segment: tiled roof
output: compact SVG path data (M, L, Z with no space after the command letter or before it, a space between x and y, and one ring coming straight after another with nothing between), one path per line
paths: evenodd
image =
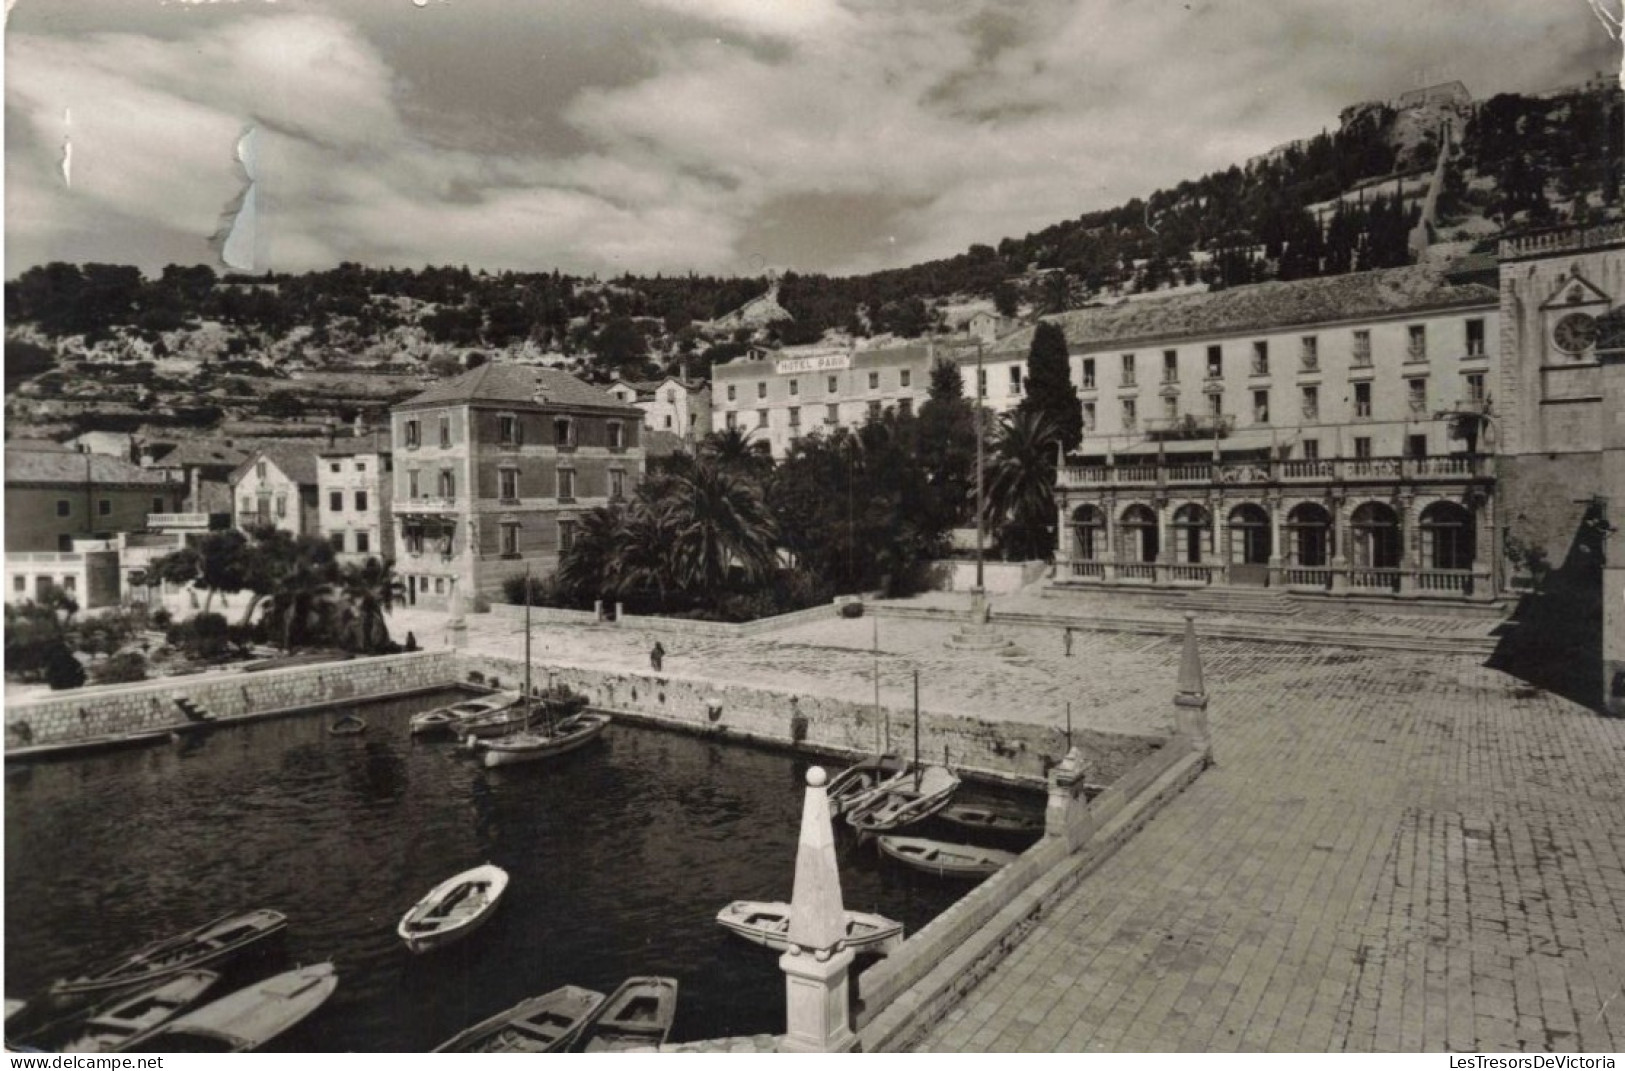
M516 404L544 404L550 407L609 409L637 413L637 408L620 401L601 389L561 370L492 362L441 382L402 403L397 408L482 402Z
M235 484L262 454L297 485L313 485L317 484L318 462L318 449L326 443L289 441L280 443L268 443L260 446L231 474L231 482Z
M1108 308L1086 308L1044 317L1062 326L1071 347L1087 349L1155 339L1197 338L1302 325L1372 318L1453 307L1495 305L1499 299L1496 290L1477 284L1451 285L1435 267L1414 266L1321 278L1259 284L1206 293L1135 302ZM1028 352L1034 329L1027 328L1001 338L991 349L995 353Z
M392 448L392 434L388 427L369 430L359 436L353 435L337 437L331 445L322 444L318 450L319 456L347 456L359 454L389 453Z
M156 467L213 466L229 465L234 467L243 463L249 455L246 451L216 440L199 439L179 441L157 459Z
M30 449L14 441L4 446L6 484L64 484L139 485L164 486L174 482L165 474L144 469L122 459L104 455L48 449Z

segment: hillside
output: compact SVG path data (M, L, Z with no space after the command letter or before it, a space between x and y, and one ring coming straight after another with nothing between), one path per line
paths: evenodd
M1620 214L1625 98L1617 85L1598 81L1538 96L1501 95L1475 103L1457 83L1345 109L1336 128L1145 197L937 261L860 276L581 278L552 273L487 273L463 267L396 269L344 264L327 271L257 278L219 277L208 267L170 267L153 280L129 266L49 264L7 282L6 393L11 426L39 433L165 421L347 418L358 411L377 411L430 378L490 357L568 367L597 381L669 371L701 376L750 345L919 337L983 308L1028 316L1172 288L1201 289L1409 264L1430 245L1454 253L1486 248L1501 234Z

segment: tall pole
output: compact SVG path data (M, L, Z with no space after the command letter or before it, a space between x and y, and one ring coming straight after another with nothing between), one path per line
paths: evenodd
M878 617L871 617L873 628L873 651L874 705L876 722L877 758L885 754L882 733L882 719L880 699L880 679L878 653Z
M983 365L983 344L979 338L977 344L977 367L975 387L975 405L974 410L976 437L976 505L977 522L976 535L976 578L975 589L978 594L984 590L984 531L985 517L984 494L984 437L982 407L984 370Z
M914 768L915 791L919 792L921 777L921 772L919 760L920 752L920 720L919 697L919 674L917 668L913 673L913 694Z
M525 705L525 726L528 730L530 723L530 715L534 705L531 694L532 687L531 642L531 604L532 600L530 567L527 562L524 578L525 610L524 677L524 691L522 701Z

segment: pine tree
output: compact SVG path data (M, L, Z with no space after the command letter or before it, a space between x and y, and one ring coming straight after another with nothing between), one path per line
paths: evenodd
M1023 411L1050 415L1054 423L1059 441L1067 451L1075 450L1081 442L1083 428L1081 405L1077 390L1070 377L1070 361L1064 331L1053 322L1041 322L1035 331L1028 357L1025 396L1019 408Z

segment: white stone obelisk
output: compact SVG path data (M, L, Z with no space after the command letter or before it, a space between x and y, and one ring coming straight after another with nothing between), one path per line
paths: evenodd
M824 769L816 766L808 770L791 907L788 949L778 960L786 976L786 1031L780 1051L795 1052L848 1052L857 1045L850 1023L849 972L854 954L845 947L846 925Z

